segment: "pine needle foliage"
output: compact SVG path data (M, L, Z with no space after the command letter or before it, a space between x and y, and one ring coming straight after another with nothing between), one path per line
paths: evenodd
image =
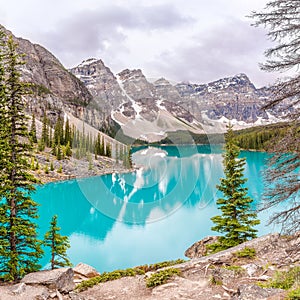
M44 245L48 247L50 247L51 251L51 260L50 258L51 269L54 269L59 267L72 266L71 262L70 261L67 256L67 251L70 246L69 240L67 236L62 236L59 232L61 228L59 226L58 228L57 219L57 215L53 215L50 225L49 231L47 231L44 237Z
M37 209L37 205L30 196L35 189L33 185L37 180L29 172L30 168L31 148L30 137L28 131L27 119L24 112L25 108L23 97L27 92L28 86L21 82L20 77L19 69L22 64L20 56L17 52L17 46L12 37L6 37L1 33L0 60L0 155L0 276L9 281L16 281L27 273L40 269L38 262L43 253L37 235L37 227L33 219L38 219Z
M208 246L215 252L229 248L256 237L257 230L252 227L261 223L257 218L257 214L253 211L251 211L251 204L253 201L247 194L248 190L244 185L247 180L243 175L245 162L245 158L238 158L240 151L239 147L234 143L234 134L230 124L225 138L226 142L225 148L225 152L223 156L223 162L225 178L220 178L220 184L216 187L223 193L223 197L217 200L217 205L223 214L211 218L211 219L215 225L211 229L222 234L217 243Z

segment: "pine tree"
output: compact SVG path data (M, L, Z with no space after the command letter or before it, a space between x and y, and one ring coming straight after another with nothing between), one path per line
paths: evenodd
M48 145L49 141L49 137L48 133L49 135L48 126L48 119L45 111L44 113L42 127L41 143L39 144L44 145L44 148ZM43 148L42 152L44 150Z
M1 128L0 133L1 148L0 163L1 167L0 174L0 192L1 196L0 211L0 273L4 274L5 279L10 280L17 280L27 273L40 269L38 262L43 253L37 238L37 227L33 220L38 218L37 211L37 205L31 198L31 194L35 189L33 184L37 181L29 172L30 168L29 159L32 150L27 127L27 121L25 113L25 107L22 96L26 94L26 85L20 81L20 74L18 70L21 64L20 57L17 53L16 45L10 35L6 42L1 57L1 62L5 66L0 66L0 77L5 71L5 77L0 78L0 94L1 98L0 103L0 124Z
M69 142L70 146L72 143L71 131L69 123L69 119L67 118L65 125L64 140L66 146Z
M36 129L35 116L33 113L32 117L32 121L30 131L30 136L31 140L33 143L37 143Z
M44 237L44 245L51 248L51 257L50 261L51 267L52 270L58 267L72 266L72 265L66 254L67 251L70 246L69 240L67 236L62 236L59 232L61 228L57 226L57 215L53 215L50 225L49 231L47 231Z
M209 247L214 251L220 251L239 244L248 240L256 237L257 230L252 227L261 223L257 218L257 214L251 210L251 204L253 201L247 194L248 189L244 185L247 180L243 176L245 162L245 158L239 159L240 150L234 141L234 135L231 124L229 125L226 138L225 152L223 156L223 162L225 177L220 179L220 185L217 186L218 190L222 192L224 197L217 200L218 208L222 211L222 215L214 216L211 219L215 225L210 229L226 235L220 237L218 242Z
M98 134L95 142L94 151L96 156L99 155L101 155L101 137L99 132Z
M70 144L70 141L68 141L66 146L65 147L65 156L69 156L68 157L72 156L72 152Z
M57 160L62 160L63 156L62 154L62 150L59 140L56 148L56 156Z
M128 146L123 156L123 163L124 167L128 168L132 168L132 163L131 154L130 150L131 152L130 146Z
M100 149L99 154L100 156L104 156L105 154L105 148L104 137L102 136L100 136Z
M61 144L59 145L64 145L64 136L63 119L59 115L58 118L54 128L54 140L56 145L58 145L59 142Z
M107 142L105 148L105 156L110 157L112 156L111 145L109 142Z

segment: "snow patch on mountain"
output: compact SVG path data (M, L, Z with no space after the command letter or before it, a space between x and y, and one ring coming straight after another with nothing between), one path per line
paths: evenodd
M117 77L117 81L122 91L123 95L127 97L127 98L131 103L133 108L136 113L135 117L136 119L140 119L141 118L140 113L142 112L142 108L141 107L133 98L128 95L125 89L122 81L119 76L118 74ZM124 105L124 104L125 103L121 104ZM124 107L123 110L124 112Z

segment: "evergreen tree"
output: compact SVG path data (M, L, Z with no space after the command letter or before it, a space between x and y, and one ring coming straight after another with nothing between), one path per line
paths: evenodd
M37 143L36 129L35 116L33 113L32 117L32 121L30 131L30 136L31 140L33 143Z
M63 157L62 153L62 149L59 140L58 143L56 147L56 156L57 160L61 160Z
M95 155L101 155L101 136L99 132L98 134L95 142L95 148L94 146L95 150L94 148Z
M211 249L215 251L220 251L239 244L248 240L256 237L257 230L252 227L261 223L257 218L257 214L251 210L250 206L253 201L247 194L248 189L243 186L247 179L243 178L243 174L245 162L245 158L238 159L240 151L234 140L234 135L231 124L229 125L225 140L226 142L223 162L225 177L220 179L220 185L217 186L218 190L222 192L224 197L217 200L217 204L222 213L222 215L215 216L211 218L215 225L210 229L226 235L220 237L218 242L209 247Z
M133 167L132 166L131 151L130 146L128 146L123 156L123 163L124 167L129 168Z
M68 157L72 156L72 152L70 144L70 141L68 141L67 145L65 147L65 156L69 156Z
M105 147L104 138L101 134L100 136L100 148L99 155L104 156L105 154Z
M58 118L55 125L54 130L54 141L57 146L58 144L59 143L61 144L59 145L64 145L64 135L63 120L60 115Z
M109 142L107 142L105 148L105 156L110 157L112 156L111 145Z
M49 134L48 127L48 119L45 111L44 113L42 127L41 143L39 144L44 145L44 147L48 145L49 141L49 137L48 132ZM44 150L43 148L42 152Z
M119 164L119 158L120 160L119 153L119 147L118 143L115 143L115 156L116 164Z
M10 35L0 55L3 66L0 67L0 96L1 96L0 103L0 134L1 148L0 163L1 167L0 174L0 192L1 198L0 209L0 273L8 280L17 280L25 274L39 269L38 261L43 253L37 238L36 225L33 220L38 218L37 211L37 205L31 198L31 194L35 189L33 184L37 181L30 173L30 164L28 163L32 149L30 144L24 103L22 97L26 92L26 85L20 81L20 74L18 70L21 64L20 57L17 53L16 45Z
M49 130L48 137L49 137L47 146L50 147L52 147L53 137L52 127L49 125Z
M65 125L64 140L66 146L69 142L69 145L72 145L72 141L71 130L69 123L69 119L67 118Z
M51 267L52 270L58 267L72 266L72 265L66 254L67 250L70 246L69 240L67 236L63 236L59 234L60 228L57 224L57 215L53 215L50 225L49 231L47 231L44 237L44 245L51 248L51 257L50 261Z

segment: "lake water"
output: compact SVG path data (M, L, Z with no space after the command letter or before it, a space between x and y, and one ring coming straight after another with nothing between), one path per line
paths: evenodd
M210 218L220 213L216 207L215 202L219 195L216 190L216 186L223 175L222 166L222 151L221 147L201 146L168 146L157 148L143 148L135 149L132 160L142 168L132 173L108 175L48 184L38 187L33 198L41 205L39 209L40 217L38 222L42 237L48 228L52 215L57 214L61 233L68 236L71 244L68 254L73 264L83 262L92 265L100 272L180 258L184 258L184 252L190 245L208 235L216 235L210 229L212 225ZM254 207L259 204L263 190L262 172L266 164L267 154L258 152L242 152L241 156L247 159L245 174L248 180L249 195L255 199ZM271 226L266 226L270 212L259 213L261 224L257 227L260 235L276 230ZM44 266L48 263L46 259L41 262Z

